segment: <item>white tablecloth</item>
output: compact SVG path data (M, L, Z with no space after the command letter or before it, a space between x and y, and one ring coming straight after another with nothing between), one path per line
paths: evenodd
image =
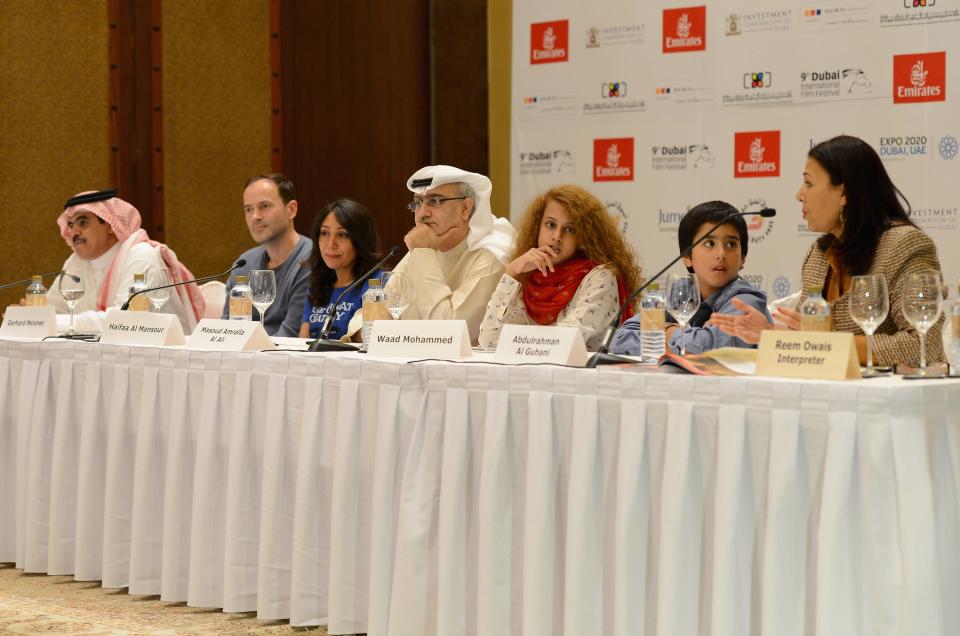
M236 354L126 347L66 342L26 343L0 341L0 558L30 572L65 574L193 605L256 612L264 619L290 618L295 625L329 624L331 633L367 631L373 634L654 634L659 635L958 634L960 625L960 382L885 379L848 383L716 378L535 366L416 364L287 353Z

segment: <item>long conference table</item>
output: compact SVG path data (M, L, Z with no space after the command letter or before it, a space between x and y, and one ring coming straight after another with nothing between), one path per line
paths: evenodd
M607 369L390 361L353 354L233 353L117 346L65 341L0 341L0 558L28 572L64 574L164 600L310 625L324 624L335 633L424 634L872 635L960 634L960 380L909 382L896 377L853 382L701 377Z

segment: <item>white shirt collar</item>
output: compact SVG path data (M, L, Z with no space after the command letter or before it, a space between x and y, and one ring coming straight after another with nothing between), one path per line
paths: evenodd
M108 268L115 258L120 248L120 242L117 242L109 249L105 253L98 257L87 261L94 269L101 270Z

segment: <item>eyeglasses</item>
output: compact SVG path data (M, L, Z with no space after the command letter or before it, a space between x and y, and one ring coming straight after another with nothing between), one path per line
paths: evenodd
M407 204L407 208L412 212L415 212L423 205L430 209L435 209L439 207L441 203L451 200L461 200L469 198L465 196L451 197L432 196L421 200L415 200Z

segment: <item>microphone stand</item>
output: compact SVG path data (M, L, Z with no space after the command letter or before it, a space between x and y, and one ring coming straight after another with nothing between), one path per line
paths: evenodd
M359 351L359 347L349 343L328 339L329 333L332 327L333 317L337 307L344 296L356 288L371 276L401 249L399 245L391 248L385 257L384 257L367 272L358 278L339 294L335 301L331 305L323 323L317 339L310 344L308 351L313 352Z
M767 218L775 216L776 210L769 208L764 208L763 210L752 212L738 212L729 214L715 224L688 247L682 251L662 269L652 276L636 290L630 294L622 304L617 314L605 332L603 342L598 351L591 356L586 363L585 368L595 368L599 365L612 364L638 364L634 360L608 352L616 331L620 325L620 318L623 312L636 297L680 260L691 252L693 248L705 240L717 229L737 216L744 216L759 215Z
M186 281L182 281L155 287L143 289L131 294L127 301L120 308L121 311L127 311L133 298L141 294L152 291L159 290L192 283L201 283L220 278L227 275L236 269L245 265L246 261L243 258L235 263L232 267L222 273L214 275Z
M79 276L67 272L63 270L59 271L44 274L40 277L43 279L58 275L66 275L72 278L75 282L79 282ZM0 290L26 284L32 282L32 278L33 277L19 281L0 285Z

